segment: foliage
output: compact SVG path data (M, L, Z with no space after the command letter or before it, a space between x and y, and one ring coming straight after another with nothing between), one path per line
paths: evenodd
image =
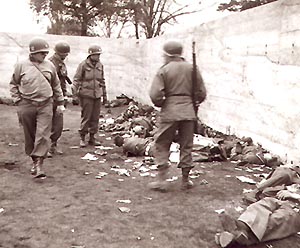
M173 25L172 24L176 23L176 18L180 16L189 14L197 12L197 10L191 11L187 11L188 5L183 6L178 4L176 0L130 0L129 5L132 11L132 17L131 22L135 25L136 29L136 38L139 38L139 33L137 29L140 26L146 38L151 38L163 34L163 27L167 24Z
M30 5L33 10L39 15L43 15L48 16L51 22L51 26L48 30L48 32L58 34L71 34L85 36L89 35L90 30L89 29L95 22L95 18L103 13L106 8L106 4L110 0L30 0Z
M235 12L242 11L256 7L273 2L278 0L232 0L228 3L221 3L218 7L217 11L222 11L226 10Z
M119 38L125 25L133 25L135 29L135 37L138 38L142 35L147 38L155 37L163 33L163 26L176 23L176 17L197 12L197 10L187 11L188 5L181 6L174 0L30 0L30 7L39 15L46 16L50 19L51 25L48 29L48 33L70 35L79 35L84 36L91 35L95 35L95 27L101 27L102 32L106 37L110 37L119 29L117 36Z

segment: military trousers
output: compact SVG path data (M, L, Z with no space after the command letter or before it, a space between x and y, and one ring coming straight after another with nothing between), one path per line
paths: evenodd
M63 129L63 113L58 113L57 110L57 105L55 104L53 104L53 115L52 120L51 137L50 135L51 142L52 144L56 144L59 138L61 137Z
M42 103L39 103L24 99L19 102L18 107L18 112L19 120L23 129L25 141L25 153L33 158L36 157L46 157L48 150L50 146L50 139L52 122L53 110L53 105L52 98Z
M155 136L154 150L153 151L156 162L159 168L163 167L168 165L169 161L170 151L170 146L174 140L175 136L178 136L178 142L180 146L180 160L177 168L193 168L192 154L193 142L194 128L193 130L194 125L194 121L184 120L185 121L164 122L160 122Z
M257 188L262 191L267 188L269 187L273 187L283 185L290 185L294 183L297 183L297 179L299 182L298 175L296 172L289 168L283 167L278 167L268 176L267 180L266 180L262 182L257 185Z
M94 99L92 98L80 97L81 115L81 123L79 131L80 135L86 135L87 133L94 134L98 132L99 125L99 121L101 105L101 98Z
M244 222L252 231L261 243L262 242L280 239L285 238L291 235L295 234L300 231L300 215L294 208L294 203L287 201L281 201L275 198L271 197L267 197L263 199L250 205L244 213L240 216L238 220Z

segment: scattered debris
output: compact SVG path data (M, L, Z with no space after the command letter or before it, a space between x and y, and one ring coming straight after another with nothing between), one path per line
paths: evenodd
M19 144L15 143L9 143L8 146L19 146Z
M251 184L256 184L256 183L253 179L243 176L236 176L236 178L242 182L248 183Z
M131 202L131 200L127 199L125 200L118 200L115 202L119 203L123 203L130 204Z
M105 176L109 174L105 172L98 172L98 173L95 177L96 179L100 179Z
M71 146L70 149L79 149L81 147L77 146Z
M124 207L119 207L118 209L123 213L129 213L131 211L130 208Z
M170 182L178 180L178 177L177 176L173 176L173 177L166 180L166 181Z
M98 149L94 151L94 153L100 156L103 156L107 154L107 152L101 149Z
M217 213L220 214L225 212L225 209L219 209L214 211Z
M99 159L94 155L90 153L88 153L83 157L80 159L87 160L94 161Z
M116 168L111 168L111 170L116 172L118 175L123 176L124 175L129 177L130 176L130 172L126 169Z
M238 206L234 208L236 209L235 210L238 212L242 212L244 209L242 207Z

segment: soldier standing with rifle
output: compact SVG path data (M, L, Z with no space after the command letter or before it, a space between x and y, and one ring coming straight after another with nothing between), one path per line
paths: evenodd
M155 138L154 156L158 167L158 179L149 185L151 189L163 191L167 190L167 183L168 173L170 165L169 161L170 147L174 139L176 133L178 131L180 148L180 161L178 166L182 171L182 189L187 189L192 187L193 183L189 178L189 171L193 168L192 155L194 125L197 118L195 108L206 99L206 90L200 72L196 67L194 58L194 66L187 62L182 56L183 47L181 43L177 41L167 41L163 47L163 52L165 63L158 71L152 83L150 90L150 97L154 105L161 108L159 126Z
M49 59L54 65L57 71L58 76L63 94L64 98L65 97L69 96L67 89L67 83L72 84L71 80L69 78L67 73L67 69L64 61L70 52L70 48L69 44L63 41L61 41L56 44L54 49L55 53ZM57 145L57 140L61 137L63 129L63 114L57 112L57 104L53 104L53 111L52 126L50 140L51 138L51 145L48 153L48 157L52 157L55 153L60 155L64 153L62 151Z

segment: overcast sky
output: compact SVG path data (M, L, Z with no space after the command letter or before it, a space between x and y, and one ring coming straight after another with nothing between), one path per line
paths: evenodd
M46 29L46 24L38 25L32 12L29 7L28 0L2 0L0 4L0 32L25 33L45 33ZM225 2L228 0L202 0L200 6L198 0L178 0L185 4L190 4L193 8L202 9L206 9L205 14L201 12L196 14L185 16L178 19L180 23L176 28L178 31L178 28L183 28L189 26L193 26L204 22L209 21L222 16L222 13L215 11L217 7L220 2Z

